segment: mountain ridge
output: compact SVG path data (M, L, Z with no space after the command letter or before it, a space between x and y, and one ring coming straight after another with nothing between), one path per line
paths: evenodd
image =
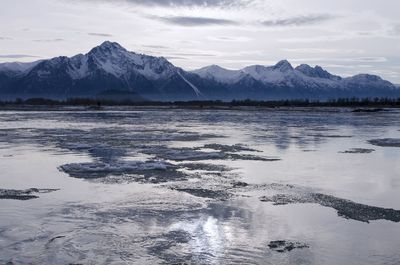
M311 98L322 99L345 97L394 97L400 95L400 88L376 75L362 74L344 78L330 73L319 66L314 67L304 64L298 66L294 68L287 60L283 60L272 66L253 65L237 70L231 70L215 65L208 66L192 71L187 71L175 66L164 57L156 57L129 51L116 42L105 41L100 45L93 48L86 54L79 54L71 57L61 56L29 63L6 63L0 64L0 98L27 97L42 97L57 98L80 97L94 97L106 91L113 91L118 90L135 93L142 98L153 100L202 100L209 99L213 100L254 99L278 99Z

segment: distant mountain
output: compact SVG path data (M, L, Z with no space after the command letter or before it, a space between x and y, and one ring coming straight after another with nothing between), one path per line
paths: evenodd
M216 65L206 67L190 72L175 66L163 57L154 57L128 51L117 43L106 41L85 54L81 54L71 57L61 57L29 63L6 63L0 64L0 98L33 97L62 98L77 97L97 97L129 95L141 100L145 99L154 100L194 100L219 99L223 100L242 99L284 99L303 98L320 99L344 97L392 97L400 95L400 89L391 83L376 76L364 74L347 78L343 78L331 74L319 66L312 67L304 64L295 68L286 60L280 61L276 65L267 67L259 65L250 66L240 70L228 70Z
M331 74L319 66L312 67L308 65L303 64L295 68L287 61L283 60L272 66L253 65L240 70L233 71L225 69L215 65L192 71L205 79L221 83L228 87L236 86L240 83L241 90L249 91L255 97L259 97L264 98L266 94L271 98L312 98L317 99L345 97L367 97L384 96L392 97L400 94L400 90L391 83L373 75L362 74L347 78L344 78ZM247 97L244 93L241 97Z

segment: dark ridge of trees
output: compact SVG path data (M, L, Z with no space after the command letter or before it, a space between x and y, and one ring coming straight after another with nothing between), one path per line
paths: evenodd
M96 107L98 108L102 106L148 106L193 107L197 108L216 107L265 107L269 108L280 107L353 107L368 108L391 107L400 107L400 98L346 98L332 99L325 101L303 99L281 100L261 101L246 99L248 100L219 101L221 100L199 101L172 101L168 102L156 101L130 101L132 100L117 101L100 99L82 98L72 98L64 100L57 100L42 98L31 98L29 99L18 99L10 101L0 101L0 106L17 106L21 105L28 106L83 106Z

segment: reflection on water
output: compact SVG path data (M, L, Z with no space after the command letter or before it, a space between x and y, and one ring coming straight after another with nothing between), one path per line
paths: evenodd
M189 110L148 110L130 111L76 112L0 112L0 189L13 189L25 196L28 188L59 189L50 193L39 193L29 200L0 200L0 264L146 264L399 264L400 230L396 217L400 208L400 148L395 146L399 138L400 112L392 111L377 113L352 113L345 109L326 110L320 109L290 111L278 110L259 111ZM300 247L280 252L270 246L275 241ZM383 138L384 144L372 145L370 139L381 144Z

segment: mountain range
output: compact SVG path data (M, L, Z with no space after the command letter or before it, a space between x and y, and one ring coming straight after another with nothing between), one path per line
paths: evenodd
M155 57L128 51L117 43L107 41L86 53L70 57L63 56L29 63L6 63L0 64L0 98L5 99L39 97L61 99L76 97L105 97L118 95L123 98L129 98L139 100L158 100L162 101L177 100L222 100L245 99L270 100L274 99L325 99L345 97L400 97L400 88L376 75L362 74L344 78L330 73L319 66L311 67L305 63L295 68L287 61L283 60L272 66L255 65L246 67L240 70L228 70L216 65L212 65L193 71L187 71L175 66L163 57Z

